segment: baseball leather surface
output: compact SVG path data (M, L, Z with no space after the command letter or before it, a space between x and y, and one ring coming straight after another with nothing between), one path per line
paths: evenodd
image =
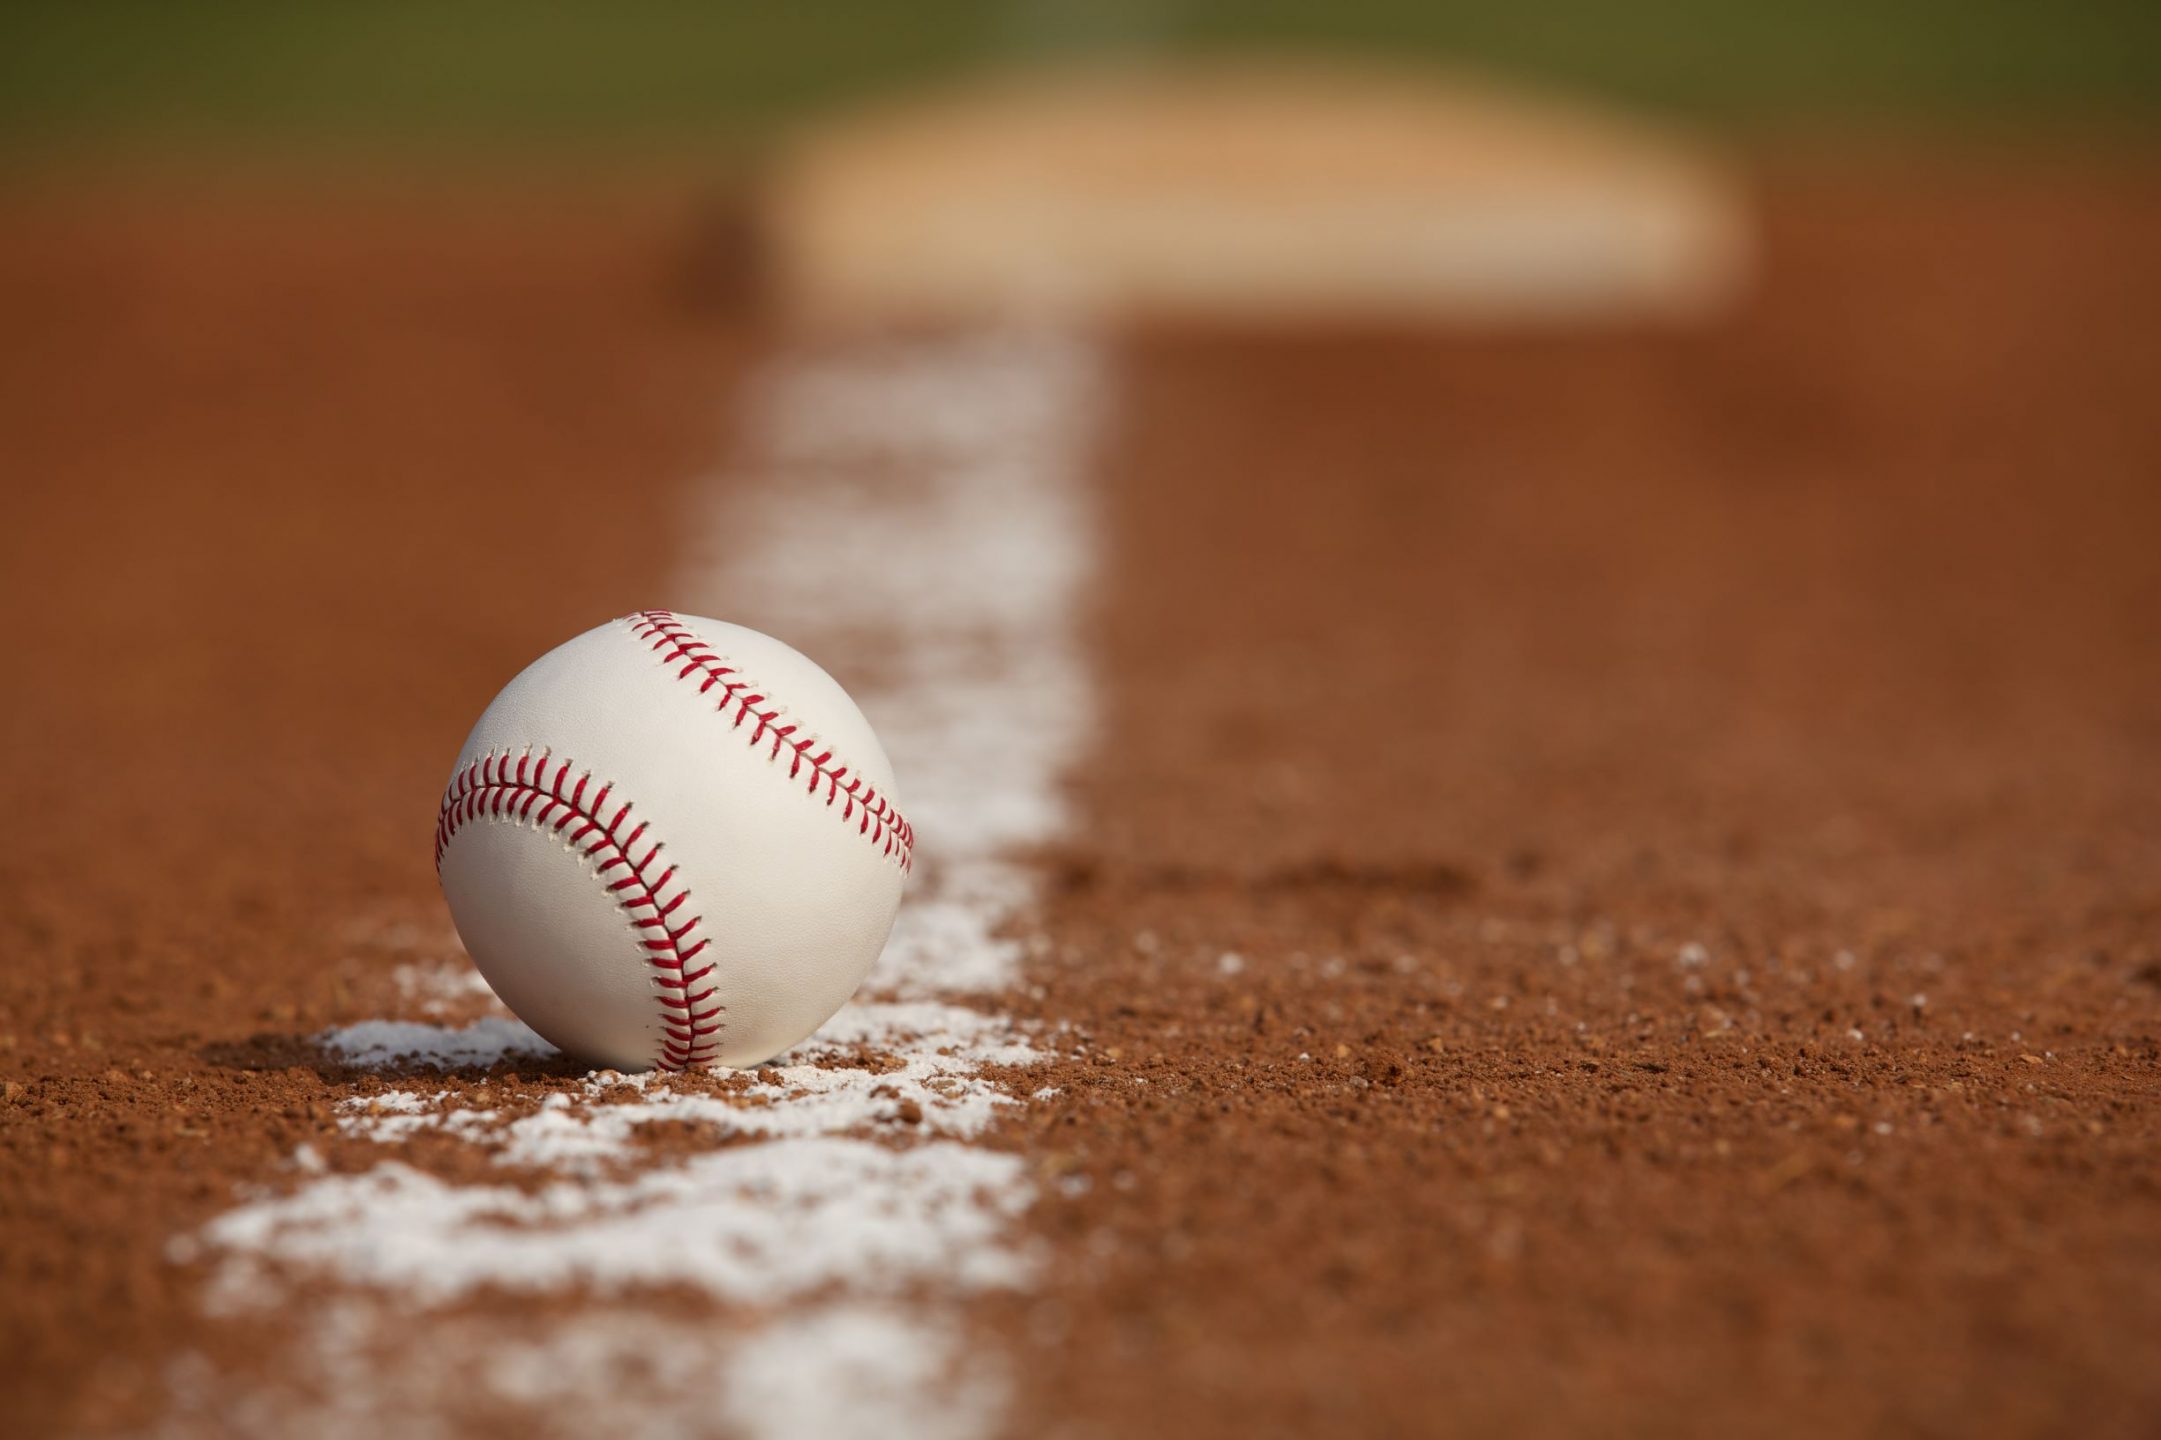
M435 840L439 877L461 937L493 990L532 1028L570 1055L622 1069L754 1064L797 1044L833 1014L857 987L887 939L911 859L912 831L895 806L889 765L868 723L841 687L814 663L770 636L720 621L650 610L602 625L547 653L511 681L486 709L462 748L441 806Z

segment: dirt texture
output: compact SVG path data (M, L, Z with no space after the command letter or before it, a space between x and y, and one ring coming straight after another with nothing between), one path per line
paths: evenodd
M1085 1017L1093 1062L1048 1076L1065 1094L1033 1112L1042 1166L1087 1177L1033 1212L1060 1259L1056 1280L1013 1327L1033 1340L1031 1418L1090 1434L2151 1433L2161 1415L2150 1337L2161 1327L2161 557L2161 422L2141 396L2156 380L2161 191L2058 174L1853 174L1797 166L1768 185L1768 290L1718 333L1563 340L1155 337L1130 355L1121 446L1103 465L1117 536L1100 627L1111 714L1083 790L1093 828L1064 865L1043 1014Z
M420 193L396 184L157 183L16 192L0 227L0 433L7 434L10 522L0 534L7 687L0 794L18 822L0 840L0 1069L7 1075L0 1150L0 1431L33 1436L148 1422L168 1401L163 1360L190 1338L245 1356L261 1336L198 1330L199 1269L167 1262L167 1241L231 1205L236 1184L269 1178L302 1141L332 1139L331 1102L374 1084L325 1065L306 1039L328 1025L389 1014L395 966L454 948L427 861L436 801L463 733L497 687L534 655L596 619L647 605L677 520L668 483L711 461L740 343L681 297L687 206L676 193Z
M1026 1008L1085 1048L1014 1082L1056 1088L999 1137L1036 1166L1042 1285L975 1305L984 1342L1016 1356L1013 1434L2152 1433L2161 1417L2161 666L2161 424L2151 403L2161 322L2161 182L2146 162L1780 162L1765 167L1766 288L1734 322L1696 335L1141 334L1119 348L1116 429L1098 466L1110 541L1094 629L1105 711L1072 845L1040 860L1056 881ZM19 820L0 834L0 1430L37 1436L153 1423L182 1342L245 1368L254 1333L200 1319L201 1271L166 1248L307 1141L336 1153L329 1103L380 1083L322 1063L306 1036L384 1012L395 962L446 942L425 841L449 756L490 692L535 652L601 617L642 606L674 552L674 485L719 454L727 385L764 340L702 306L686 265L697 205L674 191L460 195L138 185L8 194L0 234L0 433L8 436L0 799Z

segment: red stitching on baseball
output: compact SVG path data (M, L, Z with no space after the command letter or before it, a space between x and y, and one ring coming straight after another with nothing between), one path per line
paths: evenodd
M678 867L669 864L655 878L647 874L665 847L657 840L635 854L649 827L642 820L618 840L617 832L633 805L625 800L608 816L611 781L586 798L590 772L581 772L567 796L563 787L574 766L545 751L516 755L491 753L471 762L455 776L441 803L435 837L435 862L439 873L447 845L463 826L477 819L504 820L548 830L597 863L596 877L627 868L628 873L604 885L628 917L636 944L651 970L664 1033L658 1066L671 1071L710 1062L715 1056L725 1008L717 1003L700 1010L718 988L710 985L693 993L690 988L714 972L718 962L687 968L710 942L695 933L703 916L672 923L675 913L689 901L688 887L673 886Z
M782 724L783 707L767 707L768 697L720 657L670 611L648 610L627 617L634 636L647 642L664 663L677 667L676 679L696 682L700 696L718 688L723 692L716 708L723 717L734 711L730 729L740 730L746 719L756 720L748 739L753 749L764 748L768 761L778 761L787 750L789 779L799 779L806 767L810 772L805 791L815 798L823 785L827 809L839 802L842 821L855 820L858 832L907 872L912 868L913 828L895 807L843 764L836 764L833 750L808 733L795 739L800 726L793 722Z

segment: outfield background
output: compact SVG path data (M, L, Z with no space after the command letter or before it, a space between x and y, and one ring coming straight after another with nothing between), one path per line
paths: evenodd
M0 19L0 134L10 150L346 147L485 152L543 143L561 153L621 154L744 139L835 100L997 62L1090 55L1303 51L1468 64L1757 131L1818 127L2146 128L2161 116L2161 8L2135 0L1887 0L1764 5L1702 0L1388 3L1115 3L845 0L809 7L635 3L589 6L473 0L306 6L212 0L187 6L145 3L11 5Z

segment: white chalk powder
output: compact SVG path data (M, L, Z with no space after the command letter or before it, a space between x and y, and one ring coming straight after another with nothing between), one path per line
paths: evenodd
M331 1030L318 1037L318 1042L332 1055L354 1065L373 1068L407 1067L443 1070L469 1066L483 1067L510 1060L553 1056L558 1052L522 1022L513 1019L485 1018L463 1027L400 1021L371 1021Z

